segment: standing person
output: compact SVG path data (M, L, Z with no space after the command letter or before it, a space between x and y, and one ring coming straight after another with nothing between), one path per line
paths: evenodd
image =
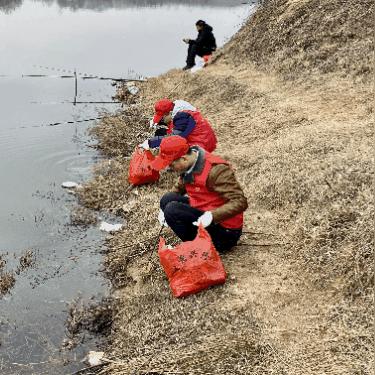
M186 65L182 70L188 70L195 66L195 58L197 55L201 57L212 54L212 52L216 50L216 42L215 38L213 34L213 28L204 21L199 19L196 23L196 27L198 32L198 37L194 40L186 38L182 40L189 45L187 58Z
M163 139L160 145L160 154L154 161L152 167L156 170L160 170L170 166L173 170L181 173L178 181L171 192L165 194L161 199L160 204L159 221L163 224L167 224L182 241L190 241L194 239L197 233L197 225L202 224L209 233L218 252L228 250L236 245L242 233L243 221L243 213L248 207L247 201L242 189L236 179L233 171L228 162L223 159L204 150L198 146L189 147L186 139L178 136L172 136Z
M217 140L214 131L209 123L201 114L198 110L189 103L181 100L177 100L174 102L168 99L162 99L155 103L155 114L153 120L154 123L158 124L162 121L169 126L166 135L157 134L152 138L146 140L142 143L139 146L145 149L154 148L158 148L164 136L174 135L178 135L186 139L190 145L197 145L210 152L216 149Z

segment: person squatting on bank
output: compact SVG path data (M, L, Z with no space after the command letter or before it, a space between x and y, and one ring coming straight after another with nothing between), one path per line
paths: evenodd
M161 122L167 126L166 133L160 136L160 127L158 127L156 135L152 138L146 140L138 146L144 149L155 148L159 147L163 138L172 135L178 135L186 139L189 145L197 145L210 152L214 151L216 149L217 139L213 129L208 121L202 115L198 110L189 103L181 100L177 100L174 102L168 99L162 99L155 103L155 114L153 120L152 120L154 124L158 124Z
M182 173L172 191L164 195L160 201L159 223L169 226L182 241L190 241L194 239L197 233L197 225L202 224L209 233L218 252L228 250L236 245L242 233L243 221L243 213L248 207L247 199L244 194L242 189L236 179L234 172L227 161L206 151L198 146L190 146L185 138L178 136L171 136L163 139L160 144L160 152L151 166L156 170L161 170L169 166L173 170Z

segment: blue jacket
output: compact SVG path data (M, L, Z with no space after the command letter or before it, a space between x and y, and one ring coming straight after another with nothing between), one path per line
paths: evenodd
M187 138L190 133L195 129L196 123L193 117L189 113L183 112L178 112L173 119L173 130L171 135L178 135ZM161 141L165 136L157 136L152 138L148 142L150 148L156 148L160 146Z

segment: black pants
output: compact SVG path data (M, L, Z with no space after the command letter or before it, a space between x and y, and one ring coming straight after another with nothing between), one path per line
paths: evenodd
M188 197L173 193L167 193L161 198L160 207L164 213L166 222L170 227L182 241L191 241L196 237L198 227L192 224L195 220L196 221L204 212L190 206ZM218 251L223 251L231 249L232 247L236 245L242 233L242 229L228 229L223 227L219 224L211 224L206 229L209 233L215 246Z
M188 53L186 63L187 66L192 67L195 65L195 58L197 55L201 57L212 54L212 49L204 47L199 47L195 44L189 44L188 51Z
M162 120L160 120L157 126L154 137L160 136L163 137L167 135L168 126L165 123L162 118Z
M155 135L154 135L155 137L159 136L163 137L167 135L167 129L165 128L157 128L156 132L155 130Z

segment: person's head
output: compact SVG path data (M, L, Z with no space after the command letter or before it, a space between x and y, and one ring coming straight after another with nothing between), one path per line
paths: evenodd
M154 123L159 123L162 119L165 124L168 124L172 119L172 111L174 107L174 103L171 100L167 99L162 99L155 103L155 114L153 119Z
M192 166L195 161L196 156L190 151L189 145L185 138L178 136L172 136L166 137L161 141L159 155L155 159L152 164L152 166L155 170L159 171L169 166L175 171L180 173L186 171Z
M201 20L198 20L196 23L196 27L198 32L203 30L204 26L206 25L205 21Z

